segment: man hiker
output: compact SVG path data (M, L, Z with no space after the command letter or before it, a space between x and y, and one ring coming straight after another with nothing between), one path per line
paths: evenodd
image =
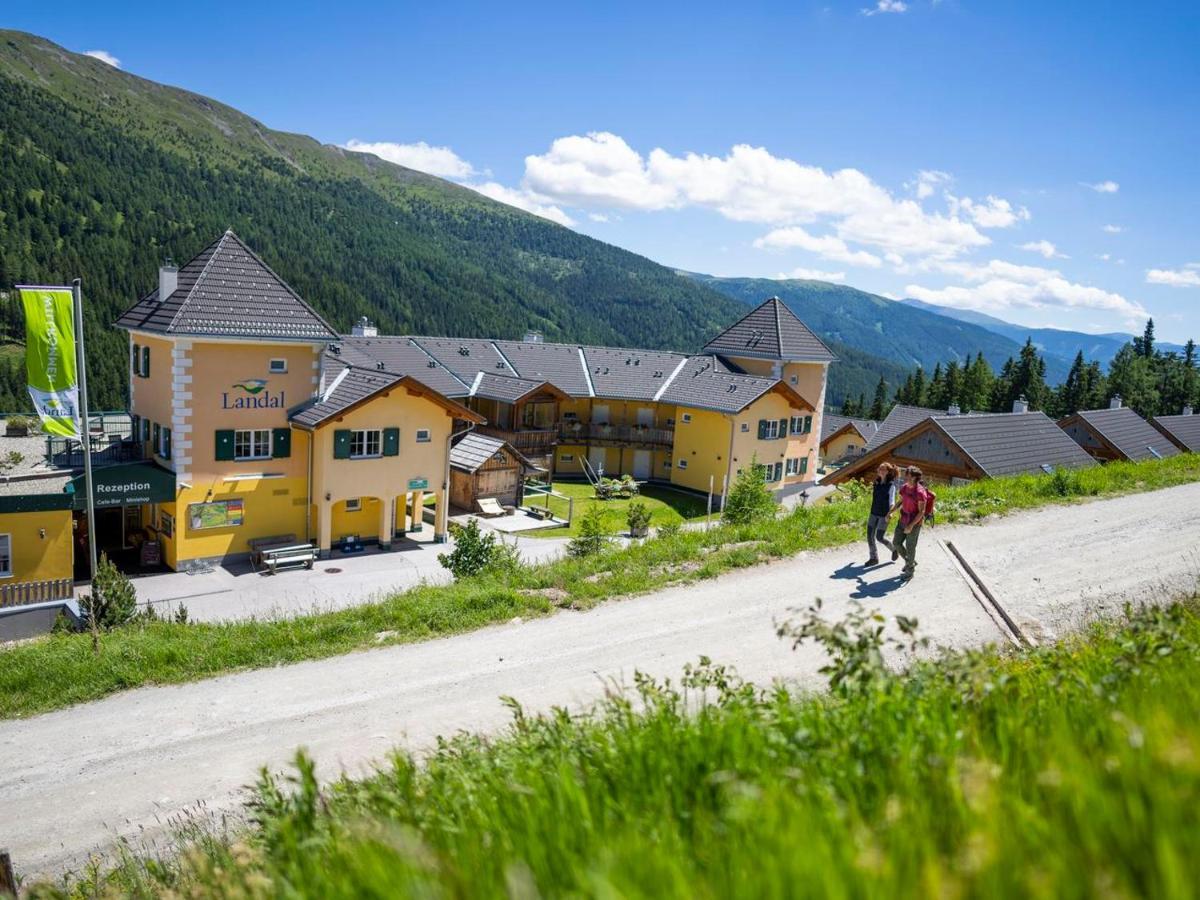
M867 537L870 555L866 565L873 566L879 563L877 540L891 551L893 545L886 537L889 519L897 498L897 485L896 481L899 471L896 466L888 462L883 462L877 469L877 477L874 483L870 513L867 525Z
M901 515L893 536L892 557L893 562L903 555L906 562L901 576L904 581L910 580L915 573L916 564L916 550L922 523L925 517L930 495L921 482L924 473L916 466L909 466L905 472L905 484L899 488L899 498L890 512L900 511Z

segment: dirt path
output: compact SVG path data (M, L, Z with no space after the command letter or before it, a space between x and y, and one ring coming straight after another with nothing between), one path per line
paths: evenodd
M1147 494L1020 514L974 526L940 527L922 534L919 576L901 588L896 564L862 571L863 545L813 553L630 600L431 642L362 652L326 660L237 674L181 686L139 689L79 707L0 725L0 846L9 846L22 873L51 873L78 864L87 852L121 836L150 840L163 833L169 819L201 804L211 812L237 807L240 787L252 781L259 766L282 767L301 744L317 755L324 776L365 770L392 746L427 747L437 734L500 728L510 717L498 698L508 694L532 710L589 703L614 681L629 683L635 669L670 678L704 654L759 682L781 677L815 682L821 655L809 647L795 653L775 637L774 623L820 596L834 617L853 599L920 620L921 630L939 644L960 647L1006 640L1000 619L988 613L940 541L952 541L1024 632L1047 640L1092 614L1114 611L1126 600L1154 599L1194 588L1200 567L1195 548L1200 530L1200 483Z

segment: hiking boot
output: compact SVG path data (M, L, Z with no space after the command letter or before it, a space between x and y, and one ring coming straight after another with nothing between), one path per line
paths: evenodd
M865 566L868 567L880 564L879 563L879 559L876 557L872 557L866 561Z
M894 563L899 558L900 554L900 550L893 546L891 555L891 559Z
M906 583L909 581L911 581L915 574L915 572L906 570L901 574L900 578L902 582Z

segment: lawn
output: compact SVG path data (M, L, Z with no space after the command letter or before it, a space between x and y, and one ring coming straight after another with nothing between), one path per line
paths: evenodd
M77 882L32 889L30 897L426 897L758 898L763 897L993 898L1194 897L1200 884L1200 623L1194 603L1138 611L1054 646L1018 653L985 650L946 655L896 674L880 664L874 621L845 621L847 642L827 634L834 686L828 695L746 685L720 666L703 659L675 684L638 679L636 693L611 695L590 713L529 715L515 708L513 725L499 738L456 735L423 760L399 752L374 777L322 787L303 753L287 780L263 774L251 798L253 828L181 835L186 852L148 860L124 853L104 861L118 868Z
M574 537L578 532L579 523L589 507L596 506L602 510L607 531L614 534L628 531L626 517L630 503L640 501L651 511L651 527L657 527L702 518L706 515L706 499L667 486L650 484L642 485L640 496L629 499L596 500L591 484L585 483L558 482L553 485L554 490L571 498L573 502L573 517L571 527L548 528L524 533L529 536L546 537ZM550 497L550 508L555 517L566 518L568 503L565 499ZM524 506L544 507L546 503L545 495L528 494ZM714 521L720 513L714 509Z
M88 634L61 634L0 648L0 719L22 716L92 700L137 686L191 681L240 669L264 667L468 631L518 616L526 618L553 613L558 602L582 609L606 600L648 592L668 585L709 578L757 563L861 540L869 502L864 491L855 489L833 502L794 510L791 514L751 524L682 531L582 558L568 558L467 578L450 585L423 585L378 601L340 610L283 620L221 623L144 622L101 635L101 653L93 654ZM1200 481L1200 454L1183 454L1166 460L1111 464L1079 472L1001 478L938 491L938 522L950 524L1049 504L1078 502L1080 498L1140 492Z

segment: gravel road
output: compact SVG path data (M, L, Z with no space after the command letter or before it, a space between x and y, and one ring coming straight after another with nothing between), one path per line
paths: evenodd
M234 809L260 766L283 767L299 745L315 753L324 776L365 771L396 744L420 750L441 733L502 728L510 716L498 698L508 694L532 710L588 704L614 683L630 684L635 669L670 678L702 654L735 667L746 678L763 682L782 677L816 686L821 655L811 647L793 651L775 636L775 623L820 596L833 617L854 598L892 615L916 616L923 632L942 646L963 647L1007 640L1001 619L987 608L942 543L951 541L1021 629L1034 640L1049 640L1093 615L1114 612L1125 600L1157 599L1195 589L1199 569L1200 483L1139 495L1017 514L976 525L925 529L916 580L901 587L898 563L863 571L864 545L805 554L707 581L597 607L419 644L384 648L324 660L231 675L191 684L133 690L101 701L0 725L0 846L8 846L21 874L60 873L119 836L150 842L166 833L168 820L201 807L211 813Z

